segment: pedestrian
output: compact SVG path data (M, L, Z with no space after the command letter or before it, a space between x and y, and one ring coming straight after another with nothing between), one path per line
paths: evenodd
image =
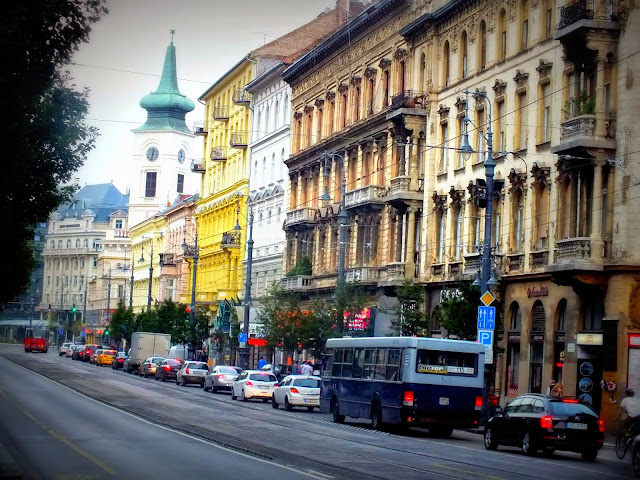
M313 374L313 368L310 361L303 363L300 370L301 370L300 374L303 375L307 375L309 376Z
M259 370L263 368L267 363L263 356L260 356L258 364L258 368Z
M640 408L640 398L634 397L634 390L628 388L625 392L626 396L620 403L616 420L619 420L624 413L623 425L628 431L629 436L632 438L640 432Z
M293 363L292 374L294 375L298 375L300 372L300 368L297 361Z
M546 395L547 397L551 397L551 394L553 389L556 384L556 381L552 379L551 382L546 391Z
M556 382L554 386L551 390L551 395L552 397L561 398L563 397L563 386L561 382Z

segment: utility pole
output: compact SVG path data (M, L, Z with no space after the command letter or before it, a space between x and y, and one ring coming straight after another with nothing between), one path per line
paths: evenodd
M130 287L129 304L129 308L132 308L133 295L134 279L134 265L133 254L132 256L130 268L131 270L130 283Z
M249 206L249 234L247 242L247 266L245 280L245 289L243 315L243 333L246 337L248 342L249 334L250 307L251 297L252 258L254 241L252 237L253 229L253 221L254 217L252 208ZM246 342L244 347L239 348L241 368L248 369L249 367L249 356L250 348Z
M154 240L152 237L151 242L150 264L149 271L149 282L148 291L147 308L147 312L149 312L151 308L152 292L152 288L153 266L153 256Z
M107 319L106 321L107 327L110 323L110 306L111 286L111 267L110 265L109 272L109 276L107 290Z
M188 347L189 355L194 356L190 358L195 358L195 347L194 343L195 329L196 292L197 265L199 256L198 251L198 240L197 229L196 227L194 242L193 264L192 281L192 286L190 310L190 329L191 333L190 338L190 344ZM186 240L185 245L186 247Z
M86 320L86 312L87 296L87 292L88 278L84 283L84 289L83 306L82 321L86 326L87 321Z

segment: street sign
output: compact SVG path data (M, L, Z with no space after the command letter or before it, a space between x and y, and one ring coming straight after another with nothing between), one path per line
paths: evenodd
M483 344L485 348L485 364L493 364L493 330L478 329L478 333L477 338L478 338L478 342Z
M495 301L495 297L493 296L489 290L488 290L484 292L480 298L481 302L486 306L488 306Z
M489 330L494 330L495 328L496 308L487 306L478 306L478 313L477 328L480 330L484 329Z
M57 331L58 335L64 335L64 329L63 327L59 327Z
M248 335L244 333L239 333L238 337L238 341L241 343L246 343L248 340Z

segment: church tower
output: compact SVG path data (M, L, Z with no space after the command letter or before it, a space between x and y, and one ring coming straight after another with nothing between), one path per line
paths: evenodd
M171 41L167 49L161 79L156 91L143 97L139 105L147 111L147 119L144 125L133 130L134 136L132 159L132 168L129 210L129 227L137 225L175 201L178 195L197 193L200 178L190 170L190 160L193 156L194 148L193 142L194 136L185 123L185 115L195 108L194 102L180 93L177 82L176 55L173 39L174 30L171 30Z

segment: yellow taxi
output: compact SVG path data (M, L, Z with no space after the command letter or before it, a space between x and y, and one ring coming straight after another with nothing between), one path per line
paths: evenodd
M112 365L114 359L117 355L116 350L106 350L106 349L101 351L96 357L96 364L99 366L108 365Z

